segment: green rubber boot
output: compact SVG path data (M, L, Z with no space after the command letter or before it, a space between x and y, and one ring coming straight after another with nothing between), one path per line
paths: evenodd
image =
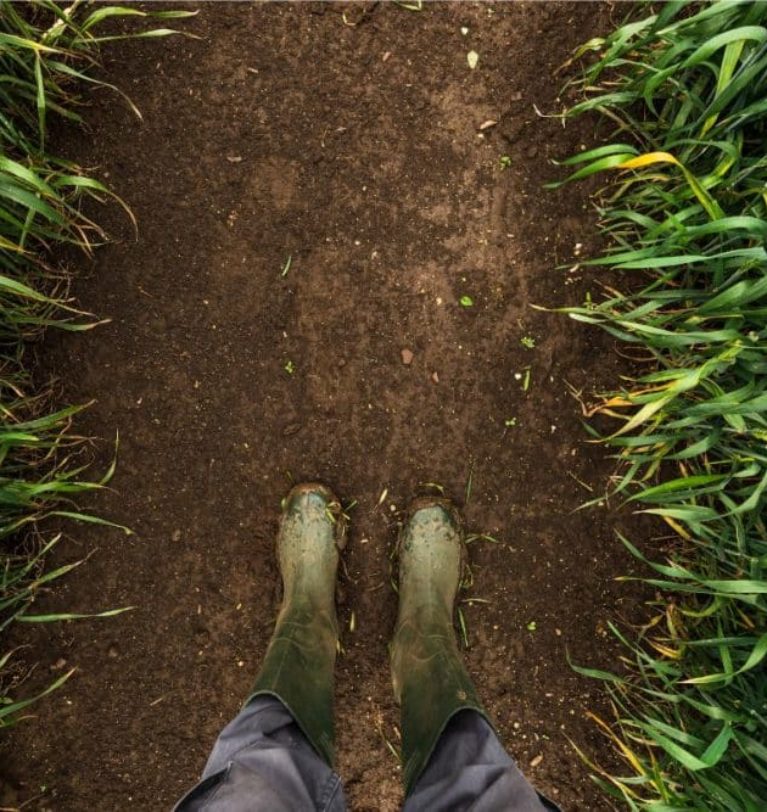
M395 631L390 648L394 694L401 707L403 778L407 796L426 766L441 734L452 717L461 710L470 709L477 711L487 718L459 654L453 623L454 603L461 576L463 547L460 519L454 506L446 499L427 498L414 501L399 541L399 612Z
M339 554L345 543L346 523L338 501L328 489L319 484L303 484L293 488L285 501L277 541L277 555L283 583L283 601L264 662L248 701L259 695L273 695L284 704L319 755L332 767L334 758L333 677L338 637L338 627L335 606L335 588Z

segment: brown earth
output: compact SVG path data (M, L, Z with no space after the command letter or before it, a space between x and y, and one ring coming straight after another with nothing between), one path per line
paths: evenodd
M396 744L398 719L390 688L386 646L397 607L389 582L390 552L401 511L424 483L438 483L463 504L469 528L499 540L472 543L473 596L489 603L464 603L468 667L510 751L536 785L569 809L608 809L567 740L610 758L585 711L605 708L600 685L575 675L565 657L600 666L614 660L605 622L631 614L638 598L613 580L633 567L613 536L619 517L606 507L574 512L584 500L604 491L613 466L600 447L587 443L571 387L587 395L615 380L623 367L605 336L530 306L582 301L595 282L582 272L556 269L595 248L585 188L546 192L541 186L560 172L549 161L579 148L594 132L535 114L560 110L557 69L576 45L609 25L603 8L588 3L428 5L421 14L390 4L342 5L201 4L199 16L179 26L199 36L113 45L102 76L126 89L144 113L143 124L114 96L94 94L89 136L63 134L61 144L129 201L141 227L137 241L117 206L97 212L117 241L101 249L75 291L85 307L113 321L88 335L51 336L44 350L45 369L60 378L65 401L98 400L79 423L85 433L121 440L118 474L93 508L135 530L135 536L88 526L72 528L54 563L91 558L39 602L41 609L87 612L133 605L119 618L21 630L37 668L27 687L44 684L65 665L78 667L76 675L3 740L4 805L59 810L167 809L199 773L218 730L238 710L265 650L280 594L272 544L281 498L294 480L321 479L355 505L340 594L343 652L336 671L339 766L353 810L393 810L400 803L399 768L384 739ZM112 446L98 446L97 465L107 466ZM470 49L480 54L476 70L466 64Z

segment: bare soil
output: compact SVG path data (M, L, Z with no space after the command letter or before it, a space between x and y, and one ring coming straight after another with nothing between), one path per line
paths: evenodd
M603 760L611 757L585 710L607 713L600 685L575 675L566 657L597 666L615 662L606 621L633 614L638 596L613 580L634 566L614 538L616 523L641 536L636 522L605 507L575 511L582 502L603 492L613 467L600 446L587 443L573 389L588 397L627 369L604 335L530 305L554 306L597 294L593 276L571 266L595 247L587 189L542 190L560 171L550 163L593 138L589 123L567 124L535 113L559 111L557 69L576 45L609 26L601 5L555 3L433 4L418 14L393 4L201 4L199 16L179 26L199 37L124 43L110 48L102 77L123 87L142 109L142 123L114 95L93 94L89 134L61 134L63 148L128 200L139 222L138 240L116 205L97 212L116 241L99 250L74 291L84 307L112 321L87 335L51 335L41 354L46 373L58 377L65 402L97 401L79 423L84 432L109 440L120 430L119 467L111 487L92 504L100 514L134 528L134 536L90 526L71 527L54 564L91 557L39 602L41 609L86 612L133 606L117 618L22 629L30 662L39 661L29 689L76 665L76 676L3 739L3 805L56 810L167 809L197 777L218 731L239 708L264 654L280 596L272 544L281 500L293 480L320 479L355 506L339 596L343 650L337 669L337 750L352 810L394 810L401 801L398 766L384 739L397 744L398 715L391 694L386 646L397 608L390 581L390 554L403 508L427 483L437 483L462 504L469 529L495 538L470 544L475 603L464 603L468 666L508 748L534 783L569 810L608 809L570 745L572 739ZM112 446L97 445L96 470L108 466ZM466 61L471 49L480 55L475 70Z

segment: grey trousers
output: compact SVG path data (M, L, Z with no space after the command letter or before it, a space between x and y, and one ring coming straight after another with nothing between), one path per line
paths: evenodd
M281 702L271 696L259 696L250 702L221 733L215 744L200 781L176 806L174 812L298 812L304 810L342 812L346 806L340 778L317 754ZM450 720L421 776L404 804L404 812L460 810L534 812L558 808L537 794L502 747L491 727L481 715L473 711L461 711Z

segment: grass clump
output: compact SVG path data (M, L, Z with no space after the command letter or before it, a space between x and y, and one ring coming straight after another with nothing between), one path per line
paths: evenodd
M651 369L606 395L595 410L621 422L616 432L603 438L624 466L614 493L664 521L670 534L662 548L645 554L624 539L630 551L647 563L652 574L644 579L654 590L653 620L633 634L612 626L627 649L628 676L579 669L607 681L617 715L613 724L598 719L629 768L626 775L613 775L592 764L601 787L632 809L754 811L763 809L767 795L767 539L764 510L767 499L767 129L767 4L747 2L670 3L632 8L633 19L606 38L587 42L578 55L597 53L579 83L585 99L567 112L572 117L593 110L617 127L613 142L566 159L573 180L610 170L609 185L598 194L601 232L610 239L604 255L584 263L611 269L603 300L566 309L573 319L602 327L619 341L641 347Z
M48 326L68 330L87 330L96 325L92 317L76 308L68 295L70 272L54 264L50 254L65 243L90 253L95 243L105 238L99 226L80 211L83 200L115 198L102 183L85 175L80 168L50 152L47 135L52 118L80 124L82 84L104 85L88 74L96 66L101 44L130 36L151 37L173 33L171 29L153 28L127 34L100 34L105 23L119 17L167 18L188 16L188 11L146 12L133 8L86 4L78 0L66 6L47 1L24 4L0 3L0 634L14 622L44 622L76 615L36 615L29 611L38 593L77 564L46 571L45 557L60 540L39 524L49 516L82 521L103 521L77 511L77 496L103 486L111 475L111 470L98 482L86 481L75 454L82 439L73 432L72 423L81 406L51 411L49 393L35 389L29 369L29 347ZM17 698L18 685L11 675L13 651L0 649L0 728L11 725L35 698ZM67 672L44 692L51 691L69 676Z

